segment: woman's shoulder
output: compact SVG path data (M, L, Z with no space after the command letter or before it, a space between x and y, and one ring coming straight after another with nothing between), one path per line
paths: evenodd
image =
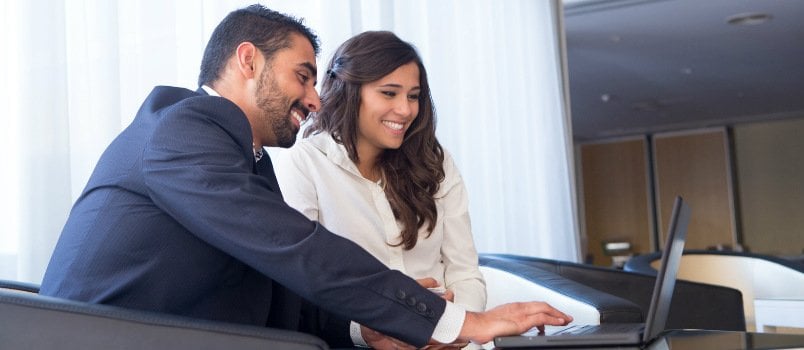
M331 139L328 134L324 134L322 133L303 138L297 140L293 146L287 149L287 153L291 154L295 157L308 156L327 156L329 146L327 143L327 139Z
M285 150L285 156L298 164L304 163L321 164L336 164L340 166L348 166L349 160L344 147L336 142L330 134L325 132L321 132L299 140L289 149Z
M439 185L439 189L435 196L436 197L442 197L454 187L463 183L462 177L460 171L455 162L450 152L445 149L443 149L444 158L442 164L444 174L444 178Z
M303 139L297 139L295 143L290 147L285 149L276 149L271 153L275 168L284 168L291 165L299 167L303 166L308 163L316 157L315 153L317 153L316 148L307 137Z
M442 147L443 151L443 160L442 165L445 175L445 180L451 176L460 176L460 172L451 153L446 149Z

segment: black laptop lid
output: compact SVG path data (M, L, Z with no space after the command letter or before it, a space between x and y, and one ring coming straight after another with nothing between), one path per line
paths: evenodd
M622 326L600 332L599 328L591 333L554 334L550 335L528 333L516 336L503 336L495 338L494 343L499 348L564 348L598 346L631 346L641 344L647 344L658 336L664 329L668 316L677 274L684 245L690 216L690 209L681 197L676 197L668 229L667 240L662 255L646 320L644 324L608 324L612 326Z
M690 209L681 196L677 196L675 200L671 216L669 230L661 259L661 264L657 276L643 335L643 343L653 339L664 330L669 312L677 274L685 242L690 215Z

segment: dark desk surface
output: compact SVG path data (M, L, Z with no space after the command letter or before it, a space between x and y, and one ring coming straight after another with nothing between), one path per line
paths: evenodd
M591 347L582 349L629 350L738 350L794 349L804 349L804 335L769 333L755 333L724 331L687 330L669 330L662 333L659 338L643 348L637 347L616 347ZM572 350L581 350L581 348L572 348ZM516 350L525 350L525 348L519 348Z
M651 350L677 350L700 349L742 349L749 350L772 349L804 349L804 335L769 333L749 333L743 332L709 331L676 330L666 332L657 340L651 343L646 349Z

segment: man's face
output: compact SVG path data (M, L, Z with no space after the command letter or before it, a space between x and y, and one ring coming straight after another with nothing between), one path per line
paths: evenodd
M300 125L310 112L317 111L320 106L320 99L315 89L316 77L315 55L312 46L307 39L299 34L291 34L291 46L276 53L271 62L267 62L260 75L255 94L255 98L260 115L254 128L260 129L255 131L255 135L261 135L260 145L265 146L289 147L294 144Z

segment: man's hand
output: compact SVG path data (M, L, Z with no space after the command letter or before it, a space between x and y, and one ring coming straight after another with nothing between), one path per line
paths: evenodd
M484 312L467 312L465 321L458 337L459 341L471 341L478 344L484 344L492 340L496 336L517 335L525 332L534 327L543 332L545 325L564 326L573 320L571 316L567 315L544 302L518 302L505 304Z

